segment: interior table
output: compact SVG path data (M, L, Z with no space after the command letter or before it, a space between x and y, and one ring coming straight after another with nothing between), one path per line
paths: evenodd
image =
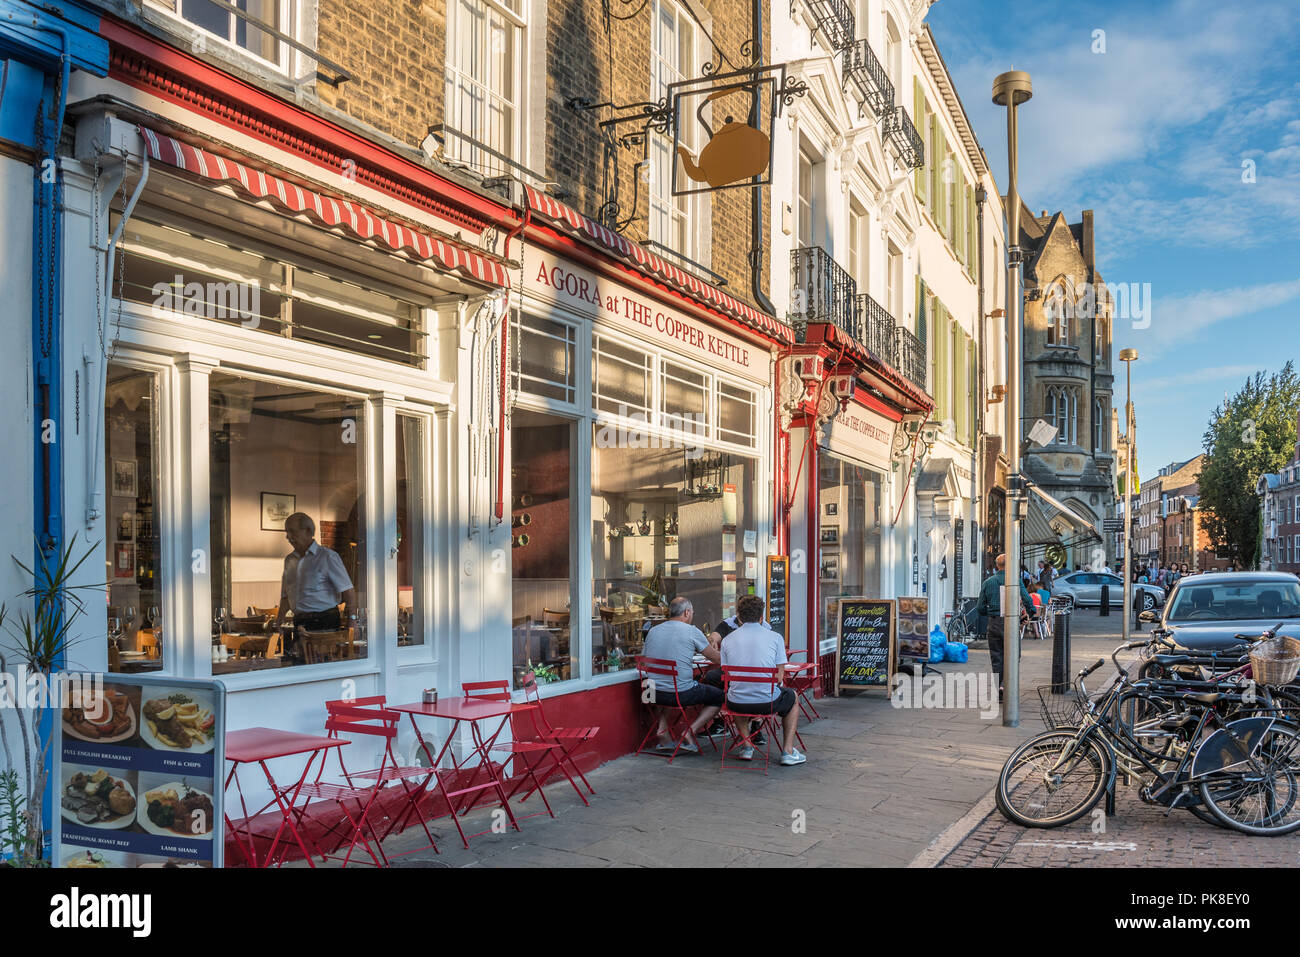
M490 757L490 750L512 713L529 706L509 701L487 701L471 697L452 697L431 704L422 702L387 706L390 710L407 713L416 737L430 762L438 792L442 795L465 848L470 845L460 822L460 816L474 806L485 790L494 792L510 823L516 831L520 830L496 768ZM417 716L440 718L452 721L452 725L440 750L434 754L427 739L420 732ZM452 753L449 767L443 768L442 762L462 722L469 724L473 749L458 762ZM499 718L501 722L490 736L484 737L480 723ZM476 755L479 759L466 780L460 780L461 772L465 770ZM478 783L480 768L488 780ZM449 790L447 778L455 778Z
M225 758L232 765L224 784L227 792L233 780L238 794L244 822L269 810L274 805L279 808L281 819L262 862L258 863L255 840L256 835L250 829L246 831L247 844L227 813L224 820L246 862L250 867L269 867L276 863L276 850L287 826L309 866L314 867L311 854L293 822L292 807L316 759L319 755L323 763L327 749L345 746L351 742L344 739L288 732L259 727L228 732L225 741ZM241 764L258 764L265 776L274 799L250 815L238 779L237 772ZM277 783L266 763L271 760L301 754L308 756L302 772L294 783L286 786Z

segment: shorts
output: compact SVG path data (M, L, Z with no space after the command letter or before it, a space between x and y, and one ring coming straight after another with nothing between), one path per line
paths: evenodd
M779 695L774 701L755 703L739 703L728 701L729 710L737 714L758 715L768 715L775 714L783 717L788 714L795 705L797 700L795 692L789 688L782 688Z
M686 707L695 706L721 706L724 700L722 689L711 685L698 683L687 689L678 691L676 704ZM671 689L661 690L656 686L655 704L674 706L674 702Z

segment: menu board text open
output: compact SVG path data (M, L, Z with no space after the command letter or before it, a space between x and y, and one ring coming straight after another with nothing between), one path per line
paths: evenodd
M879 686L888 689L893 674L895 658L895 605L893 600L862 597L840 597L837 620L838 652L836 670L836 695L844 688L872 687Z

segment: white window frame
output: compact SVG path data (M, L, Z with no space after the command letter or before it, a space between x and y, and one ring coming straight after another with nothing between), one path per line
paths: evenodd
M520 13L498 0L449 0L446 9L447 24L446 31L444 94L445 123L451 129L469 137L527 167L528 163L528 112L526 98L528 86L524 79L529 75L528 14L530 0L519 0ZM488 24L497 16L514 29L514 54L510 59L513 83L510 91L493 90L489 78L474 76L471 67L460 64L461 46L451 38L458 40L470 36L468 25L459 22L464 13L462 6L473 6L480 9ZM467 86L487 91L488 97L507 104L512 112L509 144L495 143L466 126L462 100ZM505 174L512 171L493 156L481 153L452 134L446 138L445 150L452 157L473 166L481 171ZM493 30L488 29L474 52L481 64L489 64L494 55L489 38Z
M309 56L276 38L277 49L282 55L283 63L269 60L229 38L220 36L182 15L181 10L184 0L142 0L142 9L148 19L153 19L149 15L155 12L175 31L188 35L195 45L207 43L209 39L216 41L220 49L230 51L237 57L245 57L265 69L294 77L308 66L315 67ZM279 22L273 25L277 31L303 43L303 25L307 18L305 7L314 6L313 0L282 0ZM233 14L227 14L232 21L237 21ZM219 5L223 0L215 0Z
M648 217L647 234L651 240L707 267L703 238L707 193L673 196L673 172L679 162L672 150L672 137L651 132L649 155ZM666 95L668 84L694 77L702 47L700 26L677 0L651 0L650 73L649 99L656 103ZM660 12L671 12L674 24L675 54L681 50L680 38L684 28L690 29L690 64L674 66L658 47ZM702 145L695 122L683 123L681 143L697 160ZM685 240L684 248L677 248L676 227L680 227ZM664 162L656 158L667 143L666 163L669 169L660 169ZM658 223L665 214L670 224L666 236ZM678 176L678 186L684 186L683 177Z

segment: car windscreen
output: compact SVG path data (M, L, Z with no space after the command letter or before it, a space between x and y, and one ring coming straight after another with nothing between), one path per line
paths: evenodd
M1226 584L1190 584L1177 590L1169 608L1167 620L1171 622L1222 621L1249 619L1283 619L1300 617L1300 582L1274 581L1258 581Z

